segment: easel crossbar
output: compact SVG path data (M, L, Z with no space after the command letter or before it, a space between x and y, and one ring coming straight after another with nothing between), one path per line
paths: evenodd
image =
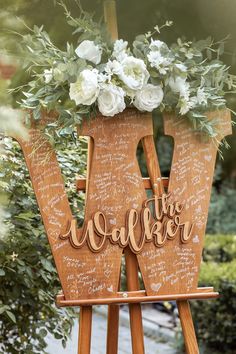
M79 191L84 191L86 190L86 186L87 182L86 178L78 178L76 181L76 189ZM147 177L146 176L143 180L144 188L147 190L151 190L152 188L151 179ZM164 188L168 188L169 180L167 177L162 177L161 179L156 182L160 182Z
M102 299L98 298L90 299L70 300L66 300L62 292L57 297L56 302L58 307L75 306L101 305L118 304L141 303L155 302L168 301L191 300L215 298L219 296L219 292L214 292L214 288L208 287L203 288L199 287L201 288L197 288L195 293L183 294L160 295L154 296L147 296L145 291L139 290L141 291L118 292L116 297L106 298Z

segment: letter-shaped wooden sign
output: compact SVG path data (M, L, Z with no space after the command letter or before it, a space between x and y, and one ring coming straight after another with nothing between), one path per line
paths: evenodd
M30 129L30 140L26 142L18 140L23 151L46 230L66 300L73 300L117 297L122 254L125 247L129 247L137 256L147 296L197 292L197 284L213 174L217 148L216 144L210 140L204 140L183 121L179 121L171 115L165 117L165 132L174 138L174 152L170 177L169 188L163 195L147 199L136 155L138 143L144 137L153 135L151 115L142 113L132 109L128 109L113 118L99 116L83 124L80 134L92 137L94 141L94 147L87 190L87 200L83 227L78 230L70 208L59 166L54 151L39 129ZM231 133L230 115L228 111L219 112L221 132L219 140Z

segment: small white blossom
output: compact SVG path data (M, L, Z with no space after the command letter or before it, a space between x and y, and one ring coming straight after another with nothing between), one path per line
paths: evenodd
M171 77L168 79L168 83L172 91L176 93L177 93L181 94L179 95L186 98L189 97L189 83L186 82L186 78L178 77L175 78Z
M207 97L206 93L205 93L203 88L198 88L197 93L197 95L193 97L191 97L191 101L194 108L195 107L199 105L202 105L207 106Z
M108 61L105 67L105 71L111 78L113 75L113 74L117 75L121 73L122 71L122 67L120 63L116 60L112 60L114 61Z
M93 41L87 40L82 41L80 44L76 49L75 51L79 58L81 58L89 61L95 64L96 65L100 63L101 61L102 50L100 46L95 44Z
M193 109L193 104L190 100L186 99L183 97L182 97L179 103L178 104L178 105L180 109L180 113L181 115L185 115L192 107Z
M18 253L17 255L14 251L11 256L13 263L18 257Z
M45 69L43 74L44 76L44 80L46 84L50 83L53 77L53 70L51 69Z
M120 79L129 89L134 90L139 90L148 82L149 76L150 76L148 72L145 64L143 60L142 59L138 59L132 56L127 56L121 63L122 70L121 71L118 75Z
M167 45L163 42L159 40L155 40L151 39L151 42L149 47L150 51L147 55L147 57L150 63L151 67L152 67L156 68L159 72L161 74L165 75L169 69L169 67L171 64L173 60L173 58L169 49Z
M87 69L84 69L80 74L76 82L70 84L70 90L69 95L71 99L75 101L77 105L90 105L95 102L98 96L100 88L99 89L98 80L98 71L95 69L91 70Z
M107 116L113 116L118 113L122 112L125 108L125 100L124 102L125 93L123 89L119 87L112 84L106 84L108 85L103 85L98 97L98 108L102 115Z
M163 56L160 51L151 51L147 56L148 59L150 63L151 67L155 67L160 73L160 74L165 75L169 69L170 64L172 63L172 59L167 57Z
M158 51L163 47L167 47L165 43L164 42L159 40L155 40L151 39L151 43L150 43L149 47L151 51Z
M161 104L164 95L161 86L156 86L151 84L147 84L139 91L137 91L134 102L134 106L140 110L141 111L146 111L151 112Z
M205 92L203 88L198 88L197 93L197 100L200 105L207 105L207 97Z
M124 39L118 39L120 40L116 40L114 44L114 47L112 55L115 58L119 61L121 61L127 57L127 50L128 42L123 40Z

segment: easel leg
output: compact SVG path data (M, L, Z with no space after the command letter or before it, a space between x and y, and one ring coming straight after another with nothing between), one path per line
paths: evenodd
M119 305L109 305L108 308L108 316L107 321L108 325L107 330L107 349L106 354L117 354L118 352L118 343L119 323Z
M177 301L177 303L181 324L185 343L186 351L187 354L199 354L199 350L197 341L194 327L189 302L186 300L182 301Z
M91 342L92 322L92 306L84 306L80 308L79 332L78 349L78 354L90 354Z
M141 304L129 304L130 324L131 330L132 346L132 350L133 354L145 354L144 345L144 339L142 321ZM138 267L136 256L131 251L128 247L125 251L126 268L127 282L128 291L132 291L139 290Z

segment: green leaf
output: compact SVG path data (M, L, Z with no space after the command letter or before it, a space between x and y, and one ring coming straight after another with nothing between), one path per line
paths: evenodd
M10 311L6 311L7 316L12 320L12 322L16 323L16 319L15 315L11 312Z

